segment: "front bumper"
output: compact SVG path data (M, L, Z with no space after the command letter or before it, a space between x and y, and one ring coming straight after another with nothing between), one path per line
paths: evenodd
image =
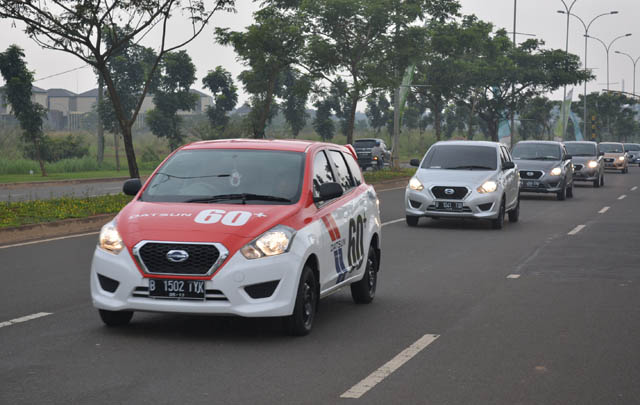
M624 169L627 165L627 161L621 161L615 158L614 162L605 162L605 169L618 170Z
M106 252L97 247L93 258L90 279L91 294L94 307L115 312L124 310L179 313L236 315L246 317L273 317L290 315L293 311L301 268L297 265L305 262L293 250L281 255L253 260L248 260L237 251L211 279L205 282L206 300L186 300L151 298L144 295L150 280L142 276L128 251L124 250L117 255ZM272 295L267 298L254 299L250 297L244 287L277 280L279 281ZM120 282L113 294L103 289L98 278L98 274Z
M462 200L455 200L437 199L426 189L419 191L413 190L407 187L405 193L405 201L406 215L424 217L459 218L482 219L494 219L498 217L502 192L498 190L492 193L481 194L475 191L473 191ZM436 201L440 202L463 203L462 211L454 211L436 210L435 205Z
M559 176L546 176L535 180L523 179L520 180L520 192L546 193L556 193L562 190L564 186L563 181L563 177Z
M598 167L594 168L589 168L585 167L580 170L574 172L573 179L575 181L586 181L590 182L598 180L600 176Z

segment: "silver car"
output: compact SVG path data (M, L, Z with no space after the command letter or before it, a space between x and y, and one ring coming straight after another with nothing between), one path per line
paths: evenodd
M500 143L471 141L442 141L431 146L421 161L414 159L410 163L419 168L411 179L405 191L406 222L410 226L417 226L420 217L485 219L490 220L494 229L503 228L505 212L511 222L517 222L519 217L519 178L518 171L507 148Z
M521 186L521 192L548 193L555 193L558 200L564 200L573 197L573 166L570 155L567 151L563 143L554 141L520 141L513 147L512 154L520 170Z
M624 143L624 148L628 155L628 158L629 164L638 164L640 167L640 144L634 143Z
M572 161L574 168L573 180L578 181L591 182L595 188L604 186L604 153L600 152L596 142L586 141L569 141L564 143L567 151L572 157Z

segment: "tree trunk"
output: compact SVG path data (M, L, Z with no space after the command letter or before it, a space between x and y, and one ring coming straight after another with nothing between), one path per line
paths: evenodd
M440 103L436 103L434 104L434 108L432 111L434 115L434 125L436 138L436 142L441 140L441 134L442 130L441 125L442 113Z
M47 175L43 159L41 153L40 146L36 139L34 139L34 146L37 160L38 160L41 171L43 177L47 177Z
M353 144L353 135L355 124L355 119L357 104L359 97L359 92L354 92L356 93L352 96L351 103L351 107L348 124L347 131L347 144Z
M100 108L98 108L97 140L97 159L98 165L102 165L104 158L104 148L105 144L104 133L104 129L102 123L102 116ZM103 100L103 96L104 82L102 76L103 75L99 75L99 80L97 104L99 107Z
M116 133L114 133L114 146L116 162L116 170L119 171L120 169L119 151L118 138L118 134Z
M470 100L470 113L468 118L467 138L468 140L472 140L474 135L474 131L473 130L474 127L473 122L475 111L476 104L475 99L473 96Z
M486 122L488 123L487 124L490 136L492 141L497 142L499 142L498 133L498 125L499 121L491 120Z
M270 115L271 105L273 101L273 94L275 89L275 85L277 74L270 77L264 104L259 120L256 127L254 127L254 138L259 139L265 138L266 125L269 115Z

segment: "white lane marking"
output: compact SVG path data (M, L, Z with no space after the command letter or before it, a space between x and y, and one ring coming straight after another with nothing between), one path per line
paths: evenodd
M626 198L627 196L628 195L624 195L624 194L620 196L619 195L618 200L622 200Z
M0 328L13 325L15 324L24 322L35 319L50 315L52 315L52 313L42 312L34 314L33 314L14 319L7 321L4 322L0 322Z
M426 334L413 344L401 352L392 359L355 385L339 397L343 398L359 398L386 378L425 348L437 339L440 335Z
M568 233L568 235L574 235L578 233L587 226L585 225L577 225L573 230Z
M520 278L521 275L519 274L510 274L505 278L510 279L516 279Z
M609 206L606 206L604 207L598 212L599 214L603 214L607 212L610 208Z
M405 218L400 218L402 219L398 219L390 221L383 223L382 222L382 226L384 226L400 222L405 221Z
M10 245L0 246L0 249L4 249L8 248L24 246L41 243L47 242L67 239L80 237L99 234L99 232L91 232L87 233L65 236L52 238L34 241L15 244Z
M639 188L636 186L635 186L631 188L630 191L635 191Z
M399 190L404 189L406 189L406 185L405 187L389 188L391 189L376 190L377 194L378 193L389 191Z

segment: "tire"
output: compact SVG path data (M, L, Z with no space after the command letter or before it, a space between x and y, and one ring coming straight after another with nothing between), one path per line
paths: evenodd
M514 223L518 222L519 221L520 203L520 199L518 196L518 199L516 207L508 212L508 216L509 222Z
M504 197L500 203L500 207L498 215L499 216L495 219L491 220L491 224L493 229L502 229L504 225L505 207Z
M605 181L604 172L601 176L600 183L600 187L603 187L605 185Z
M601 185L602 181L602 177L600 174L597 179L593 181L593 187L595 188L599 188Z
M110 327L115 327L127 325L131 320L133 315L133 311L112 311L100 309L98 309L100 317L104 324Z
M377 284L377 275L379 268L379 262L376 250L373 246L370 245L366 262L365 273L361 280L350 285L352 298L356 304L368 304L372 302L375 296Z
M319 297L318 296L318 281L310 267L305 266L302 272L297 290L293 314L284 318L284 324L286 333L293 336L303 336L307 335L311 332L317 309Z
M562 190L557 192L557 200L562 201L564 201L566 198L566 187L563 186Z
M567 188L566 192L566 196L569 198L573 198L573 182L571 186Z
M406 222L408 226L413 227L417 226L419 221L419 217L417 216L406 215Z

